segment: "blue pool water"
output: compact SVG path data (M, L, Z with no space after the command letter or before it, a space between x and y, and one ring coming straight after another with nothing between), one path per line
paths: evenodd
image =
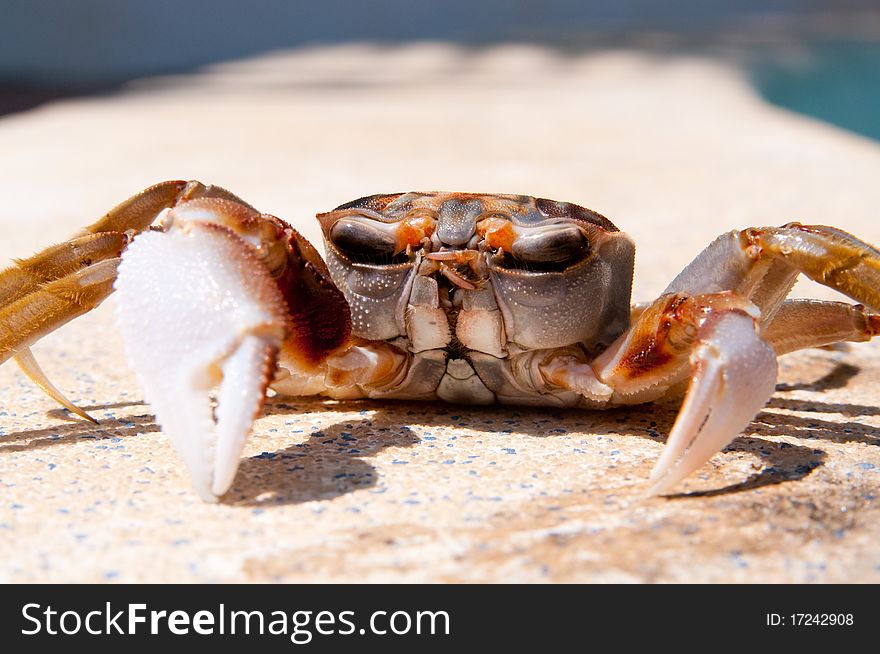
M811 45L797 56L772 55L752 68L753 78L761 95L772 103L828 122L880 141L880 42L833 42Z

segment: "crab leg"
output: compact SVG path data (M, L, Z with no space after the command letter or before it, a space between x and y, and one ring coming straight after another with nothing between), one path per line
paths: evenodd
M0 273L0 363L14 356L31 379L65 407L87 418L50 383L28 348L41 337L98 305L115 289L119 291L119 322L128 356L163 429L186 464L196 490L207 501L216 501L232 484L243 443L262 404L280 352L292 372L312 374L349 341L351 319L344 297L331 281L325 264L311 245L281 220L260 213L229 191L197 182L169 181L154 186L125 201L67 243L46 249ZM160 213L168 209L159 228L148 229Z
M247 208L251 208L230 192L216 186L206 186L200 183L174 180L152 186L119 204L100 219L69 241L49 247L31 257L15 261L14 265L0 272L0 321L22 314L22 307L53 305L51 316L42 311L34 314L33 324L15 324L24 328L22 341L27 340L32 332L37 331L41 337L96 306L112 291L112 284L106 285L106 292L101 298L92 291L97 281L111 281L111 266L101 266L100 262L117 260L133 235L149 227L161 211L196 198L220 198L232 201ZM17 342L14 334L0 341L0 355ZM68 299L69 311L64 310L64 299Z
M863 305L851 305L844 303L813 300L786 300L770 322L762 326L762 336L773 348L778 356L800 349L825 346L845 341L861 342L866 341L880 334L880 315L867 311Z
M119 258L112 258L91 265L71 274L41 285L34 291L0 308L0 364L6 360L72 319L93 309L111 293Z
M17 261L15 265L0 273L0 346L0 362L72 319L94 308L111 292L116 263L128 240L124 234L117 233L87 235L47 249L27 259Z
M686 386L685 399L664 450L652 473L652 494L665 492L723 448L744 429L774 391L777 368L775 351L759 334L760 311L751 302L731 292L692 296L674 294L663 296L642 312L637 322L592 364L596 377L613 390L611 404L630 404L679 394Z
M651 474L651 495L666 492L731 442L749 423L774 392L777 373L776 352L760 337L755 319L747 314L731 312L711 317L699 329L695 347L690 357L692 376L684 402L663 451Z
M612 404L640 402L678 394L687 385L685 399L665 449L652 474L652 493L664 493L731 441L743 429L773 393L776 374L775 356L795 350L847 340L864 341L880 333L880 316L867 312L863 306L811 301L784 301L799 274L803 274L874 308L880 307L880 251L848 234L830 227L789 224L779 228L755 228L726 233L713 242L671 282L664 295L649 307L633 311L634 325L592 364L597 379L613 389Z
M797 222L780 227L752 228L723 234L700 253L668 286L664 293L684 292L691 294L718 292L728 290L751 299L762 312L762 322L770 321L792 287L799 273L843 293L875 310L880 309L880 251L847 233L831 227L802 225Z
M29 348L21 348L14 358L21 370L44 392L70 412L83 418L93 423L98 424L97 420L68 400L63 394L48 378L40 366Z
M117 205L100 219L83 230L80 235L109 232L139 232L148 228L162 210L172 208L182 203L199 198L214 198L228 200L256 212L250 205L237 196L221 187L203 184L197 181L170 180L156 184L125 200Z
M195 182L173 180L156 184L122 202L96 222L65 243L49 247L26 259L16 260L12 266L0 272L0 364L13 356L21 368L40 388L70 411L90 420L94 420L75 406L49 381L28 347L47 334L99 305L112 291L119 257L135 233L147 229L161 211L193 198L222 198L250 208L245 203L224 189Z
M0 308L38 290L44 284L67 276L85 268L97 261L119 257L128 240L125 234L116 232L91 234L48 248L30 258L16 261L14 266L0 272Z

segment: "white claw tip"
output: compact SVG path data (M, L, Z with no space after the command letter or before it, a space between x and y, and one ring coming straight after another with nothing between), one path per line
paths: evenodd
M262 404L275 356L284 332L286 305L273 279L252 252L251 247L229 231L214 225L193 223L166 233L150 232L139 235L125 252L116 285L119 298L118 320L125 342L127 357L162 428L187 467L194 488L205 501L214 502L231 488L245 439ZM216 410L211 403L212 394L217 396Z

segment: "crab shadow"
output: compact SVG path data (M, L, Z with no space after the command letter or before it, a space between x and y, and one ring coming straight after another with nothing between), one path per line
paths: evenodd
M821 377L810 382L799 382L791 384L785 383L777 384L776 389L779 392L786 392L798 390L803 390L817 392L843 388L860 372L860 368L851 364L837 361L830 371Z
M82 440L100 440L135 437L141 434L159 432L160 428L151 414L134 415L122 417L102 417L97 425L76 417L70 417L65 410L52 410L47 414L56 418L63 416L69 423L38 429L21 431L0 435L0 454L36 450L63 445L70 445ZM143 403L119 403L119 404L82 407L87 411L98 411L105 409L133 406Z
M771 437L783 437L839 443L856 442L871 446L880 446L880 429L868 424L854 421L831 421L812 416L800 416L773 411L777 409L812 414L837 414L849 417L880 415L880 407L846 403L830 403L812 399L804 400L784 397L778 394L794 391L806 391L818 393L843 388L859 373L860 367L837 361L828 373L811 382L777 385L775 394L767 403L764 410L756 414L745 433ZM668 500L725 495L800 480L825 463L828 454L820 448L784 442L771 441L749 435L741 435L725 448L723 452L741 452L753 455L763 463L762 468L743 481L720 488L667 495ZM671 421L667 415L665 434L670 430L674 420L674 413Z
M80 409L90 414L114 409L127 408L137 406L147 406L144 401L140 400L119 402L88 406L81 406ZM47 416L54 419L58 419L73 423L82 423L82 419L64 408L59 407L46 412ZM99 422L103 423L105 419L101 419Z
M378 486L379 473L366 459L389 447L410 447L420 444L420 439L406 424L441 430L459 425L497 438L510 431L533 438L552 438L577 433L644 438L660 444L664 443L680 407L674 403L645 405L594 412L566 409L516 408L497 406L479 407L417 402L388 402L378 405L371 401L331 402L308 400L296 403L273 401L267 402L267 412L287 415L310 411L337 410L353 411L376 410L371 419L335 424L312 434L305 442L274 452L266 452L243 461L234 485L222 502L247 506L297 503L332 498L354 491ZM708 497L731 494L802 480L827 461L827 453L811 444L797 444L767 439L782 436L806 441L857 442L875 446L880 445L880 429L854 421L840 422L774 412L775 408L800 411L836 413L853 416L880 414L878 407L774 398L753 420L743 436L738 437L723 451L750 454L761 463L759 469L742 481L719 488L665 496L669 499ZM813 390L824 390L828 381L852 377L830 374L808 386Z
M151 414L130 415L122 417L112 416L101 416L97 425L73 415L65 409L59 408L46 411L48 418L65 421L65 423L43 428L26 430L4 434L0 431L0 455L6 453L37 450L62 445L71 444L81 440L100 440L135 437L140 434L159 432L160 428ZM99 415L99 412L145 405L141 400L80 407L85 411L93 415Z
M614 436L635 436L663 444L680 407L672 403L643 405L596 412L568 409L459 406L424 402L340 402L317 399L281 400L274 398L267 401L265 411L268 415L302 415L342 410L363 413L370 409L371 416L334 424L312 432L306 440L272 452L264 452L242 460L234 484L221 501L227 505L256 506L282 505L329 499L378 485L379 471L368 460L385 449L417 446L421 440L407 424L439 429L461 426L499 438L509 431L535 438L550 438L577 433ZM761 468L745 480L720 488L665 496L672 499L725 495L803 479L827 460L825 451L808 445L768 440L762 436L845 443L852 442L880 446L880 429L857 421L835 422L816 417L778 413L776 409L814 414L831 413L852 417L880 415L879 407L776 397L753 420L743 436L738 437L723 451L749 453L761 462ZM52 410L49 416L73 420L69 424L0 435L0 454L33 450L74 443L82 439L126 438L161 430L151 414L102 418L98 426L70 417L64 410ZM818 392L844 386L859 370L854 366L839 363L829 374L809 384L781 385L777 391L806 390ZM139 405L136 401L83 408L94 412Z
M809 426L798 420L789 420L791 416L762 412L752 422L742 434L721 451L728 453L738 452L751 455L760 462L760 469L741 481L718 488L663 495L670 500L727 495L800 480L806 477L815 469L824 464L827 457L824 451L813 447L769 440L751 435L755 433L770 436L786 436L800 438L811 438L836 441L852 440L880 445L880 440L869 433L877 430L859 424L861 434L843 437L837 432L837 423L810 421ZM594 435L641 437L660 444L665 443L679 409L676 404L656 404L608 411L613 421L592 425L584 431ZM575 411L571 417L574 421L581 421Z
M827 454L821 449L784 442L770 441L749 436L740 436L725 448L723 452L742 452L754 455L764 463L763 468L745 480L722 488L667 495L668 499L676 499L724 495L803 479L826 462ZM857 422L837 422L778 413L771 411L762 411L754 418L747 431L773 437L785 436L808 440L812 439L836 443L857 442L872 446L880 446L880 429ZM767 408L781 408L800 411L839 413L850 415L878 415L878 408L844 404L829 404L773 398L768 404Z
M262 453L245 459L241 462L232 487L220 500L227 505L255 506L297 504L311 501L332 499L358 490L375 487L379 476L377 469L363 458L373 456L385 449L409 447L418 444L420 440L410 428L404 425L383 424L379 421L366 419L358 421L338 423L311 433L307 440L278 451Z

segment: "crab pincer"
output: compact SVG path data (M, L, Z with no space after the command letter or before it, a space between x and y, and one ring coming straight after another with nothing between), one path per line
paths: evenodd
M125 341L126 355L161 426L188 469L195 490L207 501L216 501L230 486L245 438L262 406L276 355L285 334L286 313L280 291L248 245L226 229L209 223L191 222L162 233L141 234L126 251L116 284L119 297L118 323Z
M118 323L123 335L128 362L135 372L162 428L187 467L194 488L204 500L214 502L228 490L235 476L244 442L262 408L266 391L274 377L278 355L288 337L311 332L300 314L290 311L285 296L308 281L302 278L310 273L301 265L290 266L292 230L279 220L258 213L243 205L219 198L193 200L172 210L163 221L163 231L141 233L124 252L116 284L119 300Z

